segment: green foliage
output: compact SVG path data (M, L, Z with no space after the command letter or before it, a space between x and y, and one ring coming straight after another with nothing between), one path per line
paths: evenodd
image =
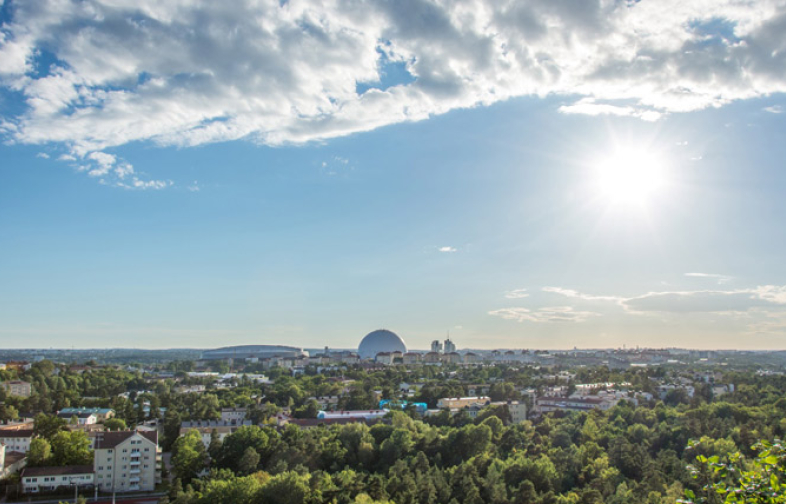
M38 467L51 465L51 456L52 456L50 443L44 438L34 438L31 442L29 450L27 454L27 466L32 467Z
M113 431L120 431L127 430L127 426L125 421L119 418L111 418L104 421L104 426L106 430Z
M90 447L91 443L86 434L81 431L60 431L51 439L51 457L48 461L48 465L58 466L73 465L92 465L93 461L93 452Z
M67 422L59 417L53 415L49 415L42 413L40 413L34 417L34 435L52 441L56 434L67 429Z
M695 463L690 468L692 476L699 484L700 488L696 490L689 489L685 490L685 498L678 501L686 504L711 503L736 504L749 503L771 504L786 503L786 450L780 440L776 439L771 443L763 440L752 447L757 455L748 461L740 452L730 453L724 456L714 455L708 457L698 453ZM690 443L690 448L697 449L701 447L701 442Z
M205 468L206 458L206 453L205 448L198 430L193 429L188 431L185 435L177 439L172 448L172 456L171 460L173 471L178 477L187 482L194 478Z

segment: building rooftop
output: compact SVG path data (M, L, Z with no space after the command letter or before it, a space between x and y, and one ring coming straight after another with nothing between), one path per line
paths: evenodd
M75 465L71 466L58 466L36 467L29 467L22 470L22 477L34 477L58 475L70 475L92 473L94 472L92 465Z
M0 438L23 438L32 437L34 432L32 429L14 429L16 430L9 429L0 430Z
M106 449L113 448L135 435L138 434L143 437L156 444L158 443L158 435L157 431L115 431L113 432L97 432L95 435L95 449Z

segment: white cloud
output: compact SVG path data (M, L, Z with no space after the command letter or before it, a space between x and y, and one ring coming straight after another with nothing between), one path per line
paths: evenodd
M453 247L449 246L438 247L438 251L442 253L453 253L457 251L457 249Z
M526 289L514 289L505 293L505 298L511 299L515 299L526 298L530 296Z
M555 307L546 307L533 310L519 307L507 308L489 311L488 315L497 316L507 320L513 320L519 322L552 323L555 322L583 322L593 317L600 316L599 313L588 311L578 311L571 307L567 306L559 306Z
M40 152L36 154L37 159L38 158L45 159L49 159L50 157L47 153L41 152Z
M542 288L543 291L561 295L569 298L586 301L608 301L620 306L630 313L639 314L650 312L673 313L738 313L760 308L771 308L786 304L786 286L765 285L747 289L678 291L650 292L642 295L631 297L587 295L574 290L552 287ZM716 279L714 274L693 274L692 276L700 275Z
M687 277L701 278L708 279L716 280L718 284L724 284L729 282L732 278L731 276L716 274L704 273L694 272L692 273L685 273L686 278Z
M198 184L198 181L195 180L191 185L187 186L187 190L191 192L199 192L200 190L200 188Z
M640 107L628 106L622 106L606 103L597 103L594 98L583 98L571 105L560 106L559 111L566 114L576 114L597 116L598 115L607 115L635 117L647 121L656 121L660 119L663 114L657 111Z
M558 294L569 298L573 298L588 301L608 301L618 303L622 302L625 298L616 296L607 296L591 295L579 292L575 290L556 287L543 287L541 290L548 293Z
M775 105L773 106L769 106L764 108L763 110L770 113L775 114L780 114L783 112L783 108L779 105Z
M272 145L337 137L398 122L420 120L458 108L484 105L518 96L559 94L579 97L563 112L626 115L652 120L663 114L694 110L786 91L786 52L782 48L786 21L783 3L775 0L671 0L632 2L551 1L409 0L394 2L358 2L354 0L250 0L228 7L220 2L159 2L151 0L82 1L45 0L16 3L0 34L0 84L25 96L27 110L18 116L1 118L0 128L8 140L30 144L61 143L78 159L135 141L184 146L241 138ZM412 77L411 82L384 82L387 64L403 66ZM44 51L56 58L47 73L37 65ZM379 84L359 94L357 83Z
M118 182L114 185L127 189L131 189L144 190L148 189L159 190L172 186L173 182L170 180L142 180L134 176L129 182Z

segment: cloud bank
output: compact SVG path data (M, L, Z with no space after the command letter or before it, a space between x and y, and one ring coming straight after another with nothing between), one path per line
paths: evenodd
M66 146L70 156L91 164L89 170L106 170L107 164L92 154L128 143L143 141L180 146L241 139L272 145L328 139L403 121L417 121L455 109L489 104L517 96L565 95L576 101L560 109L567 113L627 115L653 121L665 113L695 110L786 90L786 5L776 0L642 0L486 1L408 0L370 2L359 0L244 0L228 5L206 0L45 0L7 3L0 38L0 84L12 101L25 105L17 113L2 118L0 130L7 141L34 144L55 143ZM104 175L120 178L111 168Z

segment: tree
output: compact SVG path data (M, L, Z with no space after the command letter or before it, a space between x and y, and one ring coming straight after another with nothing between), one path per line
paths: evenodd
M685 490L686 499L679 501L686 504L711 503L736 504L750 503L763 504L786 504L786 449L779 439L775 439L772 443L762 440L753 447L757 454L748 464L741 453L737 452L729 455L726 462L716 455L709 457L698 455L695 464L688 466L694 479L698 480L701 487L698 496L692 489ZM689 448L695 447L697 443L690 443Z
M211 430L211 436L209 445L207 450L208 454L212 460L217 460L220 455L222 443L218 433L216 429Z
M238 463L238 473L241 475L248 475L256 471L260 460L260 456L253 447L247 447Z
M60 431L52 438L51 445L52 454L51 459L51 465L57 466L74 465L89 465L93 463L93 453L90 447L90 441L84 432L80 431L66 432L68 431Z
M171 462L173 467L173 471L178 477L187 482L194 478L204 469L206 460L206 452L199 431L195 429L191 429L184 435L178 438L173 445Z
M18 411L14 406L8 405L3 402L1 397L0 400L0 422L5 422L9 421L14 420L18 417ZM1 386L0 390L3 390Z
M126 423L123 419L117 418L111 418L104 421L104 426L107 430L112 431L123 431L128 429Z
M34 438L31 442L29 450L27 454L27 466L32 467L36 467L45 466L49 464L51 456L51 444L44 438Z
M51 442L55 435L59 432L65 430L67 423L62 419L56 416L40 413L34 417L34 435L45 438Z
M308 476L301 476L294 472L285 472L275 476L262 488L260 500L261 504L305 504L309 497L315 501L319 502L312 493L307 483Z
M238 463L248 447L252 448L260 454L263 463L267 461L264 455L267 454L269 446L269 437L264 430L256 426L242 426L236 431L224 439L218 459L218 467L227 468L237 472L238 470Z

